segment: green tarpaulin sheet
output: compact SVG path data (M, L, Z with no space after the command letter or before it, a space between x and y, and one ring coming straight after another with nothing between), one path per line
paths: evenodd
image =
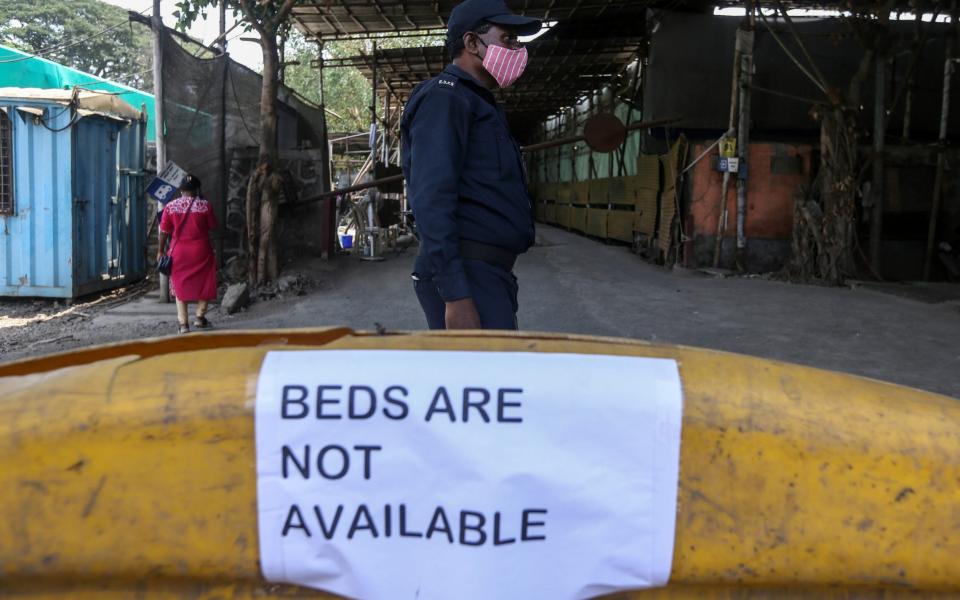
M78 85L91 90L117 93L119 97L138 110L145 104L148 116L148 122L146 127L147 141L154 142L154 95L117 83L38 57L34 56L0 44L0 87L49 88L68 89Z

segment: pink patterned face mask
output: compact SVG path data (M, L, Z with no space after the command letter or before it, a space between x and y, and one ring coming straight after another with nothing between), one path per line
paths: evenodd
M497 82L500 88L506 88L513 84L522 74L528 61L528 54L526 48L510 49L495 45L487 45L481 40L479 41L488 49L483 59L483 66Z

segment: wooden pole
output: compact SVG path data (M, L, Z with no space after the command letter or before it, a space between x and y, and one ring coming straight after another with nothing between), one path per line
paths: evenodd
M286 56L286 46L289 30L289 26L285 25L280 25L279 48L279 66L278 81L281 86L285 85L285 74L287 65Z
M153 13L151 25L153 32L153 72L155 107L154 114L155 140L157 159L157 172L162 172L166 165L166 152L164 132L163 79L162 57L163 25L160 10L160 0L153 0ZM160 303L170 303L169 284L169 278L165 275L159 273Z
M722 253L722 244L728 218L728 211L727 192L729 185L730 173L726 170L723 174L718 210L718 220L714 247L713 268L719 267ZM741 38L738 28L735 40L735 44L732 73L731 92L728 131L733 131L736 127L738 111L738 103L740 91L740 60L742 49Z
M874 128L871 193L872 199L870 230L870 255L872 271L879 276L881 269L882 235L882 224L885 192L884 187L884 162L886 122L886 88L887 66L886 55L878 51L875 61Z
M930 278L936 243L936 231L941 202L944 173L946 166L946 154L951 88L951 82L955 61L953 57L954 41L952 33L946 44L946 55L944 67L941 118L939 134L939 148L936 172L928 228L928 233L923 272L923 280L927 282Z
M226 34L226 8L227 0L221 0L219 4L219 32L218 45L222 52L226 52L227 45Z
M229 165L227 164L226 135L227 89L227 79L230 75L229 70L229 59L226 55L227 42L226 37L226 0L221 0L219 4L219 34L217 46L222 54L219 59L223 62L221 73L220 108L220 117L218 121L218 151L220 166L220 196L217 201L221 208L220 223L226 223L228 212L229 178ZM222 231L216 235L217 245L217 259L220 266L224 265L224 236Z
M915 74L912 65L908 70L906 79L903 84L905 87L905 100L902 130L902 142L907 143L910 139L912 120L914 88L915 86ZM923 50L922 19L917 18L915 23L914 44L914 50L916 53L916 60L919 60ZM890 110L896 109L896 98ZM896 70L894 66L894 74Z
M325 75L324 42L318 42L317 47L318 57L317 62L317 66L319 73L318 91L319 95L319 104L325 108L324 77Z
M749 156L751 105L751 89L753 66L754 35L753 6L752 2L747 2L748 14L737 36L743 38L740 60L740 83L738 141L739 169L747 169L745 174L741 171L738 175L736 183L737 189L737 234L735 258L737 269L745 270L746 237L745 232L745 221L747 201L749 169Z
M385 165L388 163L389 141L391 130L390 122L391 114L391 97L389 93L386 93L384 100L384 119L383 134L381 138L381 162Z
M371 111L371 137L370 142L369 171L372 179L376 179L378 128L377 102L378 72L377 44L375 40L372 44L372 83L370 113ZM368 254L365 258L371 260L378 260L374 226L376 207L372 195L367 206L367 242L369 246Z
M371 170L375 166L376 160L377 131L378 127L377 120L377 88L378 80L377 43L375 40L372 44L372 79L370 113L371 125L370 154Z

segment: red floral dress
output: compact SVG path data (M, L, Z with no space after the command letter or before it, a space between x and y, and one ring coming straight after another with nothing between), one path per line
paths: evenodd
M217 273L216 260L209 237L209 232L217 228L217 221L209 202L202 198L181 197L167 203L163 210L160 227L161 231L172 236L169 247L173 260L171 279L171 288L176 298L181 301L215 300L217 296Z

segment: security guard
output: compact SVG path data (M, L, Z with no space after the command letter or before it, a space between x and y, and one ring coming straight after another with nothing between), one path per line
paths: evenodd
M442 74L417 86L407 103L401 124L403 169L421 243L413 274L415 290L431 329L517 329L517 281L512 271L516 258L534 244L534 224L523 159L505 116L490 90L511 85L522 74L528 55L516 36L539 32L541 21L513 14L502 0L465 0L454 8L448 22L447 46L452 62Z

